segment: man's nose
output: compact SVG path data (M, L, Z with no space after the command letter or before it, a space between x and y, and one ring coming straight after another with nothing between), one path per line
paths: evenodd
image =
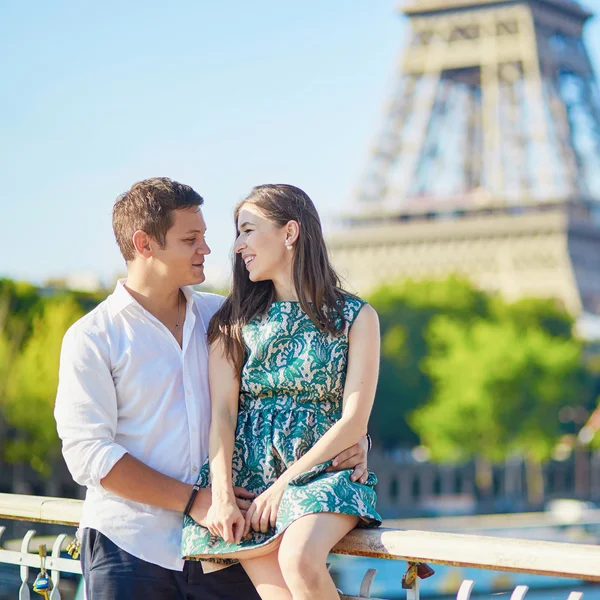
M203 255L206 255L211 253L211 250L206 241L205 240L203 244L199 249L199 253Z

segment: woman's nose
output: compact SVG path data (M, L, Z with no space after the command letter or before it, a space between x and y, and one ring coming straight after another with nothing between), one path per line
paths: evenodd
M234 252L237 253L241 252L245 246L245 245L241 239L239 238L235 241L234 246Z

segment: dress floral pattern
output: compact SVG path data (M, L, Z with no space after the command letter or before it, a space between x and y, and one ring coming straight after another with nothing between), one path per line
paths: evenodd
M321 332L297 302L273 302L265 315L254 319L242 331L247 350L247 358L241 375L238 418L232 464L233 483L257 494L262 493L294 462L308 451L341 416L343 395L347 366L349 329L365 302L347 294L343 308L346 324L343 333L337 336ZM293 521L307 514L327 512L354 515L360 517L359 526L377 527L382 519L375 509L376 497L374 487L377 482L375 473L369 472L366 484L350 481L351 470L326 472L330 461L316 466L292 480L286 487L279 507L276 526L267 533L253 532L238 544L225 542L188 517L184 519L182 554L185 558L206 559L266 545L282 534ZM201 487L210 487L208 460L201 470L198 482Z

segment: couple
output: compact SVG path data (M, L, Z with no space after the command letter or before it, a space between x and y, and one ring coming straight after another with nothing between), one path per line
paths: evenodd
M289 184L257 186L235 209L236 232L232 289L228 298L192 291L188 286L204 282L203 265L208 249L201 197L191 187L160 177L139 182L117 199L112 213L115 237L127 264L127 277L104 302L70 328L63 341L55 415L65 460L75 480L88 488L81 518L82 564L88 600L120 599L331 599L339 597L324 562L331 547L355 526L377 526L381 520L375 509L374 475L366 470L366 428L375 393L379 358L378 316L369 305L342 290L329 263L318 214L308 195Z

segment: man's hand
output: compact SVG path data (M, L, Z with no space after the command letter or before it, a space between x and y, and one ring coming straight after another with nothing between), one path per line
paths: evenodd
M356 444L344 451L334 458L332 464L327 471L339 471L349 469L354 469L351 478L352 481L357 481L363 484L366 483L368 477L367 464L368 441L365 436Z
M240 510L243 516L245 517L247 512L250 507L252 501L256 496L256 494L249 492L245 488L241 487L235 487L233 488L237 506Z
M189 513L192 519L202 526L207 527L206 521L207 515L212 503L212 497L210 488L201 488L198 493ZM256 495L241 487L234 487L234 493L237 506L244 517L251 504L252 499L254 499Z

